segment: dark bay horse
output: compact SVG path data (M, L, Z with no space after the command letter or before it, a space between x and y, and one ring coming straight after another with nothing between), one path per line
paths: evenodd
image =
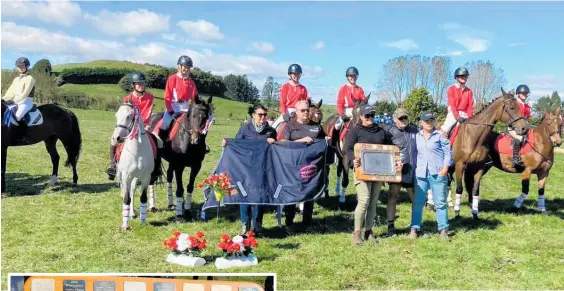
M57 141L61 140L68 156L64 166L72 167L73 175L73 183L78 184L77 164L81 150L82 140L81 133L76 115L71 111L54 104L46 104L35 107L40 111L43 118L43 123L38 125L26 127L25 129L15 125L5 126L6 113L8 106L4 100L1 101L2 119L2 153L1 176L2 181L1 192L4 193L6 189L5 179L6 165L8 147L13 146L26 146L35 144L40 142L44 142L52 162L52 174L49 185L54 185L57 181L60 157L56 147ZM32 162L30 161L21 161L24 162Z
M343 141L339 139L345 127L345 123L338 131L333 128L340 115L338 114L334 114L327 119L327 121L323 124L323 128L326 134L331 136L331 146L334 150L338 159L337 166L336 195L341 195L340 204L344 204L344 199L349 182L349 162L346 153L346 143L345 145L346 135ZM356 124L360 123L360 116L359 111L360 107L368 103L371 94L370 93L364 101L357 100L353 109L353 116L349 122L349 131Z
M486 174L493 166L500 170L509 173L521 173L522 190L521 194L514 203L515 208L520 208L523 202L526 198L529 192L530 179L532 174L536 174L538 179L538 196L539 194L538 210L542 212L546 210L544 200L544 190L547 179L554 162L554 148L562 145L562 120L561 107L554 112L546 112L540 125L536 128L531 130L534 137L533 141L527 141L531 149L527 152L521 155L524 167L513 168L512 154L506 154L498 152L497 141L501 134L496 132L491 132L486 139L486 144L490 150L488 157L492 163L487 163L482 176ZM464 175L467 191L472 192L474 186L473 181L473 177L478 169L472 167L468 167ZM479 193L479 188L475 191ZM522 146L525 148L526 144Z
M179 122L178 131L173 140L164 141L164 145L162 151L162 156L169 164L167 172L168 192L168 208L171 210L176 209L176 221L193 220L190 210L192 201L192 195L195 183L195 179L201 168L206 152L206 145L205 141L207 133L203 132L212 114L212 95L205 101L201 100L197 95L196 101L190 107L188 111L175 118L169 127L169 131L172 129L175 123ZM184 189L182 177L185 167L191 167L189 183L186 187L186 199L184 202ZM163 113L153 114L150 120L150 131L158 130L157 123L162 119ZM176 206L172 200L172 178L176 176Z
M468 193L474 219L478 219L479 185L482 174L483 175L490 150L486 143L487 136L492 132L495 125L499 120L508 125L513 127L518 134L525 134L529 128L529 124L523 117L518 107L513 90L508 93L501 88L502 95L498 97L480 111L460 125L458 134L452 146L454 165L449 169L452 174L453 167L456 180L456 196L454 208L456 217L460 217L460 203L463 190L462 182L463 172L466 167L472 167L474 170L472 191Z

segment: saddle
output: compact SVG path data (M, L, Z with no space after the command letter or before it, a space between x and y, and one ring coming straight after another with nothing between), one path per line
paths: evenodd
M148 132L146 134L150 135L149 136L149 140L152 150L153 154L153 158L156 158L157 154L157 147L158 147L156 142L157 137ZM117 162L119 162L123 148L125 144L125 142L121 142L116 149L116 153L115 160Z
M495 142L495 147L497 151L501 154L508 155L513 155L513 137L508 134L500 134ZM523 155L531 151L533 148L535 140L534 135L534 129L529 129L527 136L527 143L523 144L520 150L519 155Z
M4 126L8 126L8 127L12 125L16 126L20 126L20 123L24 124L28 127L37 126L43 124L43 118L42 114L35 104L33 104L32 108L27 112L19 122L17 122L15 114L16 114L18 106L16 105L10 105L5 113L4 120Z
M169 131L168 136L168 140L163 140L163 142L172 141L178 133L180 126L180 125L184 118L186 118L187 113L181 113L180 116L173 120L172 124L169 126L168 131ZM158 138L159 134L158 133L163 121L162 117L157 123L154 128L152 133Z

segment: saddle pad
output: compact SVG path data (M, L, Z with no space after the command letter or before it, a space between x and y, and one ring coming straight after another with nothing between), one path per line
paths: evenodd
M505 135L501 134L497 139L495 145L497 150L500 154L511 155L513 154L512 137L509 135ZM527 143L522 146L520 150L520 155L523 155L527 153L532 150L535 141L534 134L534 129L530 129L527 136Z
M173 124L168 136L169 140L173 140L179 130L181 122L185 118L186 114L182 113L178 118L176 118ZM161 118L154 127L153 132L154 135L158 136L159 130L163 122L163 119Z
M287 124L287 122L283 122L283 124L282 122L279 128L281 129L277 132L277 139L278 141L281 140L284 130Z
M149 139L153 154L153 158L155 158L157 154L157 146L153 138L149 136L148 140ZM116 151L116 162L118 162L120 160L121 154L122 151L125 144L126 143L120 143L117 148Z
M455 141L460 128L460 124L457 123L453 129L451 131L449 138L451 145L451 146L455 144L454 143Z

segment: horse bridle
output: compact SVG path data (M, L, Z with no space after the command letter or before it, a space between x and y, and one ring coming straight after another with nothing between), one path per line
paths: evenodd
M117 124L116 124L115 128L123 128L127 130L128 130L128 134L132 133L138 118L139 118L138 113L139 107L133 104L129 103L122 103L122 107L123 105L131 107L133 109L132 116L133 114L133 118L130 124L129 125ZM122 138L125 138L123 137L119 136ZM141 133L144 134L144 133L145 132Z
M509 102L513 99L508 99L503 101L503 104L500 118L499 119L501 122L501 117L505 111L505 113L507 113L510 118L510 120L509 124L504 127L513 127L513 124L522 119L524 120L524 117L520 116L522 117L513 118L513 117L506 109L507 102ZM484 125L493 127L497 124L483 123L468 122L466 123L477 125Z

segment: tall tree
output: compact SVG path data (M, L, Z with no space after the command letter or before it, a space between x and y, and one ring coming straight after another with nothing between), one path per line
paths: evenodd
M50 74L52 71L52 67L50 61L47 59L40 59L33 65L32 70L34 72L39 72L46 73Z
M274 78L270 76L268 76L263 86L262 93L262 99L265 105L270 108L272 105L273 98L274 92Z
M421 59L419 67L419 71L417 81L417 87L420 88L429 88L430 82L430 76L432 68L431 58L425 56L421 58Z
M433 99L436 104L441 104L445 100L446 102L446 91L452 79L451 60L449 57L443 56L436 56L431 59L432 67L432 78L431 76L432 84L432 93Z
M420 55L408 55L407 58L407 65L406 67L407 71L406 73L408 81L407 83L407 87L405 92L410 92L415 89L418 88L418 83L420 71L421 62L422 60Z
M467 86L473 90L474 96L476 103L476 108L480 108L499 94L500 88L508 82L505 78L503 69L494 67L496 66L490 61L485 62L479 59L479 61L466 62L465 67L469 70L470 74L468 79Z
M551 102L554 107L553 106L553 110L556 110L557 106L558 108L562 102L562 101L557 91L554 91L552 94L551 98Z
M405 92L405 88L408 81L407 76L407 72L408 60L407 56L400 56L388 61L382 68L382 76L379 81L379 88L385 88L390 93L397 103L401 103L403 95Z

